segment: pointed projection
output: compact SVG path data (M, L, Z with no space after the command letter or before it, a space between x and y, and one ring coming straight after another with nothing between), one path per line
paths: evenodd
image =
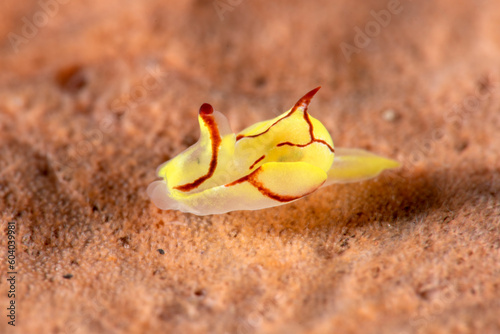
M310 102L320 86L305 95L288 111L273 119L257 123L234 135L225 116L214 110L211 105L205 103L200 108L198 117L201 133L199 141L177 156L158 167L157 174L161 179L150 184L147 193L158 208L166 210L178 210L199 215L220 214L237 210L256 210L285 204L299 199L326 185L361 181L375 177L384 170L398 167L399 163L359 149L335 149L330 135L321 122L311 116L308 112Z

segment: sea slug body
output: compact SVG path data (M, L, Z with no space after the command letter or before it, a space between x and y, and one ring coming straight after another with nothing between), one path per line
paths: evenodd
M158 167L157 174L162 179L149 184L148 194L157 207L166 210L178 210L199 215L220 214L237 210L256 210L285 204L299 199L326 185L360 181L375 177L384 170L398 167L399 163L359 149L348 149L334 148L333 142L329 133L321 122L311 116L308 112L309 103L320 87L318 87L305 95L288 111L273 119L256 123L237 134L233 133L225 116L206 103L200 107L198 118L201 132L199 141L181 153Z

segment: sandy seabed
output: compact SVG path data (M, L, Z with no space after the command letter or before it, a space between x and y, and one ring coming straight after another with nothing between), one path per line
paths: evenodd
M500 9L499 1L226 1L93 1L4 1L0 6L0 186L1 232L0 333L496 333L500 332ZM157 209L145 194L148 184L155 179L156 167L194 143L198 137L197 111L207 101L229 118L234 131L285 112L300 96L318 85L322 87L308 110L328 128L337 147L359 147L400 161L404 167L363 183L326 187L299 201L276 208L203 217ZM15 298L8 298L8 222L15 222L16 260ZM16 300L15 327L8 324L9 301Z

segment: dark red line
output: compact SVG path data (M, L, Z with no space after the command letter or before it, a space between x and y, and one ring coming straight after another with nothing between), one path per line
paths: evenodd
M277 144L278 147L288 145L286 146L304 147L308 146L316 142L319 143L326 145L333 154L334 152L334 148L329 145L326 141L319 139L315 139L305 144L297 144L289 142L284 142Z
M304 118L307 124L308 124L311 141L312 141L316 138L314 138L313 125L309 117L309 115L306 110L306 112L304 112Z
M232 186L245 182L249 181L250 179L254 177L259 173L261 172L261 167L259 167L251 173L240 178L230 183L225 185L225 187L229 187Z
M260 166L253 172L233 182L226 185L226 187L233 186L244 182L248 182L256 188L260 192L265 196L280 202L289 202L300 198L310 194L316 190L317 188L307 193L300 196L291 196L281 195L273 192L267 188L263 186L263 184L258 181L256 177L262 171Z
M311 139L309 143L305 144L296 144L289 142L278 143L277 146L281 146L286 145L302 147L308 146L314 142L318 142L324 144L334 153L334 150L332 146L325 141L314 137L314 128L307 112L308 107L312 98L321 87L317 87L302 97L294 106L289 113L275 122L268 128L264 131L258 134L249 136L239 135L236 137L236 141L246 137L256 137L266 133L275 125L282 120L292 115L298 108L303 108L304 112L304 119L308 124L310 137ZM257 176L261 171L261 166L251 173L237 180L225 185L227 187L233 186L244 182L248 182L252 185L265 196L280 202L289 202L308 195L316 190L317 188L307 193L300 196L287 196L278 194L273 192L258 181ZM260 161L266 157L263 155L250 166L250 170Z
M271 128L284 119L290 116L291 116L292 112L289 113L275 122L268 128L264 131L258 134L245 136L246 135L239 135L236 137L236 141L237 141L243 138L254 138L264 134L268 132Z
M281 195L277 194L266 188L259 182L255 180L253 180L249 182L260 192L264 195L270 198L280 202L289 202L298 199L307 195L315 191L316 189L300 196L289 196Z
M289 113L275 122L268 128L264 131L258 134L245 136L246 135L239 135L236 137L236 141L237 141L243 138L254 138L264 134L268 132L271 128L284 119L292 115L296 110L300 108L304 108L304 112L307 113L307 109L313 96L314 96L321 87L322 86L319 86L306 94L301 98L297 101Z
M306 144L296 144L289 142L283 142L276 145L276 146L280 147L281 146L286 146L284 145L290 146L303 147L307 146L311 144L311 142L310 142Z
M327 146L332 153L336 152L335 151L333 147L325 141L321 139L314 139L313 142L318 142L323 144Z
M249 168L250 170L253 169L254 166L259 162L265 158L265 155L263 155L255 161Z
M294 108L298 106L304 108L304 119L308 125L309 129L310 138L310 142L303 144L296 144L289 142L285 142L277 144L277 146L282 146L286 145L300 147L305 147L315 142L321 143L327 146L331 152L334 152L334 148L329 144L325 141L321 139L316 139L314 136L314 128L307 111L307 107L311 99L320 87L319 87L307 94L300 100L296 104Z
M210 138L212 149L212 155L208 172L194 181L186 184L174 187L176 189L185 192L195 189L208 179L213 176L214 173L217 166L218 150L222 140L221 139L219 131L213 115L213 109L211 105L204 103L200 108L199 114L202 118L207 126L209 130L210 134Z

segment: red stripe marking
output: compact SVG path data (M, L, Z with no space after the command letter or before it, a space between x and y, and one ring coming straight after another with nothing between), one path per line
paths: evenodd
M222 140L216 123L213 114L213 107L209 104L205 103L200 107L199 114L209 129L211 145L212 147L212 155L208 172L194 181L190 183L185 184L174 187L176 189L185 192L195 189L208 179L213 176L214 173L217 166L218 150Z
M243 138L254 138L264 134L268 132L271 128L284 119L292 115L293 111L291 111L286 115L275 122L268 128L264 131L258 134L252 135L246 135L248 136L243 135L239 135L236 137L236 141L237 141Z
M249 182L253 186L260 192L265 196L280 202L289 202L301 198L314 192L317 188L311 191L300 196L293 196L281 195L276 193L265 187L262 183L258 181L257 176L262 171L261 166L251 173L237 180L225 185L227 187L233 186L245 182Z
M334 148L331 147L326 141L318 139L315 139L305 144L297 144L289 142L284 142L277 144L278 147L288 145L286 146L304 147L308 146L316 142L319 143L326 145L332 153L334 152Z
M304 108L304 112L306 112L312 98L317 92L321 87L322 86L319 86L306 94L300 99L299 99L289 113L275 122L268 128L264 131L258 134L245 136L246 135L239 135L236 137L236 141L237 141L243 138L254 138L264 134L268 132L271 128L284 119L287 118L293 114L296 110L300 108Z
M250 170L253 169L254 166L259 162L265 158L265 155L263 155L255 161L249 168Z
M316 139L314 136L314 130L313 125L311 121L307 112L307 108L311 98L317 91L321 87L319 87L307 94L297 102L294 108L298 106L304 108L304 119L307 123L309 127L309 132L311 140L305 144L296 144L289 142L285 142L277 144L277 146L282 146L286 145L300 147L305 147L315 142L323 144L327 146L331 152L334 152L334 148L329 144L325 141L321 139Z
M334 148L329 144L325 141L321 139L316 139L314 136L314 129L307 110L311 100L321 87L318 87L305 94L302 98L297 101L291 111L283 117L279 119L270 126L264 131L258 134L245 136L246 135L238 135L235 140L237 141L243 138L254 138L264 134L268 132L271 128L284 119L292 115L296 111L300 108L302 108L304 112L304 120L308 123L311 141L305 144L295 144L290 142L286 142L280 143L276 146L282 146L286 145L300 147L305 147L315 142L323 144L327 146L331 152L334 152ZM254 166L252 165L250 169Z

